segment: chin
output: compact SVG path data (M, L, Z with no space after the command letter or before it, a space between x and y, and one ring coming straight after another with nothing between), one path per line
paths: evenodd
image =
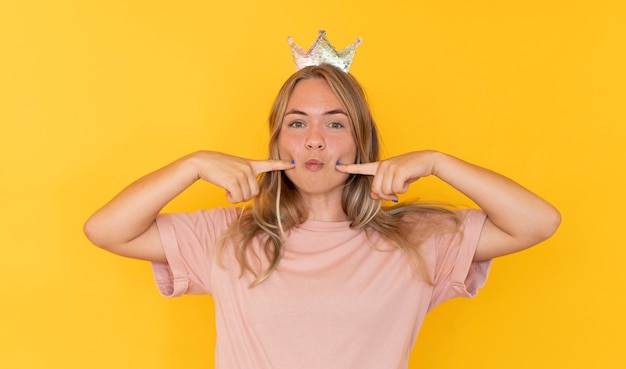
M328 194L337 191L342 191L348 177L347 175L343 175L340 177L334 178L311 176L306 176L309 178L304 178L297 176L288 176L288 177L298 191L302 193L313 194L317 195Z

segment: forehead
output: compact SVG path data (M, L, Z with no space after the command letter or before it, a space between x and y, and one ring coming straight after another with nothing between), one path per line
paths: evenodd
M306 107L312 108L319 107L317 108L338 109L343 108L343 105L339 99L335 94L328 83L324 79L318 78L312 78L299 81L295 86L289 98L287 105L287 110L296 108L300 109Z

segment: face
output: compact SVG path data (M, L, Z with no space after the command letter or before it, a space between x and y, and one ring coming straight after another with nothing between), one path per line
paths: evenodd
M281 124L281 129L278 136L278 146L280 158L284 160L293 160L297 166L293 169L284 172L302 194L310 194L341 195L342 187L349 175L335 171L336 163L354 163L356 156L356 147L351 131L349 118L345 109L324 79L313 78L300 81L295 87L288 101L285 115Z

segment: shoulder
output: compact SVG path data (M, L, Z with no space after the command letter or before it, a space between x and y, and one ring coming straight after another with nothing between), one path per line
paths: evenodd
M199 210L197 213L204 218L211 219L215 222L230 224L238 218L241 213L242 209L233 207L222 207L216 208L203 210Z
M214 208L210 209L206 209L188 212L165 213L158 216L157 222L160 227L170 225L176 227L224 229L228 228L233 222L237 220L239 213L242 210L238 208Z
M441 250L462 245L464 243L476 243L480 237L486 219L486 215L482 210L469 208L465 209L457 209L415 206L409 208L407 212L402 215L402 220L398 230L411 244L418 245L427 244L426 248L432 248Z
M425 205L409 205L399 214L403 222L425 227L443 227L448 229L453 228L457 229L469 225L483 224L487 216L482 210L473 208L459 209L454 208Z
M457 212L459 217L461 231L465 234L470 233L479 236L482 231L485 222L487 218L486 214L482 210L478 209L466 209Z
M437 233L430 238L436 254L442 257L448 254L456 254L459 252L464 252L473 257L482 233L483 227L486 220L486 215L482 210L476 209L465 209L463 210L455 211L456 221L454 227L445 227L443 232Z

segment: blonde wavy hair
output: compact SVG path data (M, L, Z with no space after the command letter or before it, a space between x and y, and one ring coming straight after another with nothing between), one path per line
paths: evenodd
M250 208L244 209L238 221L234 223L220 239L217 246L217 256L220 260L226 248L232 247L243 274L247 271L255 277L250 288L267 279L278 264L281 257L283 240L290 229L298 226L307 219L306 209L295 186L282 171L274 171L259 175L260 191ZM370 192L372 176L349 175L343 188L342 203L343 210L350 220L352 228L378 232L391 244L407 253L422 276L430 282L419 248L425 239L436 233L456 231L461 223L456 214L442 205L410 203L390 207L382 206L382 201L371 199ZM269 143L269 159L280 159L277 142L289 99L299 81L316 78L325 80L345 108L350 122L357 153L355 163L374 162L380 160L378 132L363 89L353 76L327 64L302 68L286 80L273 103L269 119L270 136ZM258 238L260 250L255 250L251 247Z

